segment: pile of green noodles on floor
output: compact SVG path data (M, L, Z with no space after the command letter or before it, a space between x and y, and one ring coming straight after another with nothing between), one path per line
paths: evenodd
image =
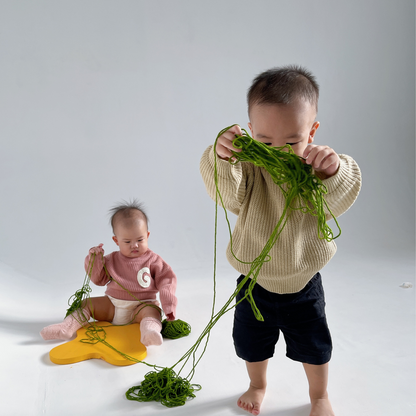
M251 293L263 263L269 260L269 252L277 240L286 223L291 211L298 210L317 217L317 231L319 238L330 241L338 237L341 231L337 221L333 216L340 232L335 237L330 227L326 223L325 208L332 214L324 198L328 190L319 178L312 174L312 168L294 153L290 145L274 148L253 140L244 129L244 134L236 137L232 144L242 152L233 152L235 160L229 163L249 162L266 169L285 196L285 207L277 224L259 256L251 262L243 262L235 257L238 261L251 265L250 271L240 283L225 305L215 314L216 284L216 252L218 205L224 206L218 184L217 157L214 169L216 192L215 217L214 268L214 293L211 317L207 325L195 343L175 365L160 371L152 371L145 375L145 379L140 385L131 387L126 393L126 397L130 400L145 401L159 401L168 408L185 404L188 399L195 397L194 391L200 390L201 386L190 383L195 373L195 369L206 350L212 328L223 315L236 306L232 303L246 282L251 279L250 284L240 302L247 298L257 319L262 321L263 317L257 308ZM179 377L182 371L192 357L192 368L186 377ZM226 210L224 210L229 232L232 252L232 233ZM214 151L218 139L230 126L219 132L214 147ZM202 351L198 356L197 352L204 340ZM177 373L172 369L181 366Z

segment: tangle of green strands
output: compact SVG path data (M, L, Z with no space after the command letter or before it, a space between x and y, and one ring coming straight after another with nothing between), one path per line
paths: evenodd
M243 150L240 152L233 152L235 159L234 164L240 161L250 162L257 166L262 167L268 172L273 180L280 188L285 196L287 205L293 210L300 210L303 212L317 217L318 223L318 237L329 242L340 236L341 230L337 221L333 215L324 198L327 193L327 188L319 178L312 174L312 167L304 163L304 160L295 154L291 146L287 145L280 147L271 147L261 142L254 140L248 135L247 131L243 129L244 134L236 137L233 141L234 147ZM336 223L339 233L335 236L326 222L326 218L324 207L328 210Z
M126 394L127 399L143 402L156 401L160 402L167 407L175 407L184 405L187 400L195 397L194 391L200 390L200 385L193 385L187 380L177 375L172 368L164 368L158 372L150 372L144 376L146 377L139 386L134 386L127 391Z
M65 318L70 315L75 313L77 311L79 316L79 312L82 310L83 301L90 296L89 295L92 290L89 284L90 280L88 272L84 278L84 282L82 288L75 292L75 294L70 297L68 301L68 305L71 301L70 307L67 310ZM90 261L91 267L91 271L94 263L95 255L91 263L91 259Z
M218 206L220 202L224 206L218 183L217 158L215 156L214 177L216 192L215 218L214 257L214 291L212 311L210 320L196 342L175 365L158 372L153 371L147 374L144 381L138 386L133 387L127 391L126 397L131 400L143 401L156 400L167 406L176 406L185 404L187 399L194 397L193 392L200 389L200 385L191 385L190 381L194 376L196 367L206 350L212 328L223 315L236 306L231 304L246 282L251 278L249 286L239 303L246 299L250 302L255 316L260 321L264 320L252 297L252 291L263 263L270 260L269 253L284 228L291 210L297 209L318 217L318 236L329 241L339 236L334 237L331 230L326 224L324 206L330 211L322 195L328 191L319 179L313 175L311 167L303 163L288 145L281 148L271 148L250 138L244 129L245 135L237 136L233 143L236 148L241 148L242 152L234 152L235 162L242 161L250 162L263 167L270 173L274 181L281 189L285 197L285 207L277 224L259 256L251 262L243 262L233 255L239 262L251 265L250 270L223 307L215 314L216 286L216 258ZM192 369L186 378L178 376L192 357ZM225 215L228 227L232 253L232 232L226 209L224 208ZM219 137L232 126L222 130L217 136L214 146L214 153L216 156L216 145ZM177 375L173 370L179 363L183 363ZM197 352L205 338L205 345L198 357ZM177 387L184 385L183 389Z
M163 337L171 339L177 339L186 336L191 332L191 328L189 324L179 319L172 321L167 321L166 319L162 321L162 329L161 333Z

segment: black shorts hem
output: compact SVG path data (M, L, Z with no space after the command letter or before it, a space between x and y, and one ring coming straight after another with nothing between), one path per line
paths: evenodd
M304 364L319 365L323 365L329 362L333 353L330 352L326 354L324 354L320 357L310 356L306 356L300 357L302 356L296 356L288 354L285 355L290 359L294 361L303 363Z
M244 354L239 353L236 347L236 355L243 360L250 363L259 362L261 362L269 359L272 358L274 354L270 355L269 354L262 356L259 354L255 354L251 356Z

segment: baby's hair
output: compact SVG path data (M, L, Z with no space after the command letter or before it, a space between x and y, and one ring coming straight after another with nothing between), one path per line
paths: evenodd
M260 74L254 79L252 84L247 93L248 111L250 114L250 108L256 104L282 104L287 105L300 98L308 101L318 110L319 86L315 78L311 72L300 66L294 65L273 68Z
M146 225L148 225L148 219L147 215L144 210L142 203L135 199L129 202L123 201L119 204L110 209L109 213L111 214L110 222L114 233L115 223L122 220L132 221L138 217L142 219L146 222Z

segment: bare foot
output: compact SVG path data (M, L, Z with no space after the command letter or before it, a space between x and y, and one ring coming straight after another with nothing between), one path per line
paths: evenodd
M321 398L323 399L319 399L311 400L311 411L310 416L335 416L335 413L334 413L330 402L328 398Z
M263 400L265 394L266 388L262 389L254 387L250 384L249 389L241 396L237 402L238 406L244 410L254 415L259 415L260 411L261 404Z

